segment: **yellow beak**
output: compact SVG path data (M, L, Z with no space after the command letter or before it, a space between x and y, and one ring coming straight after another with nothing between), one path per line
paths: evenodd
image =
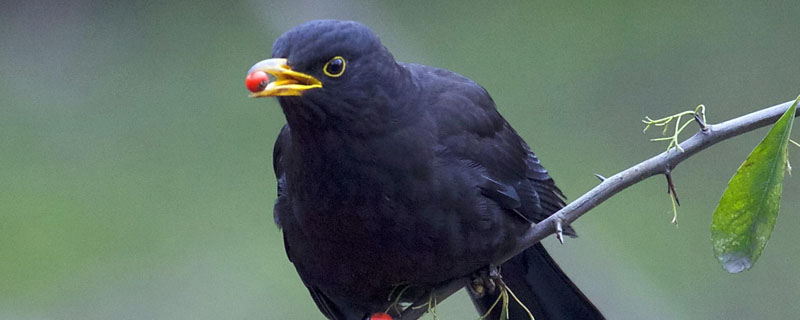
M275 81L268 83L262 91L252 93L248 96L255 98L260 97L287 96L300 96L305 91L322 87L322 83L311 75L306 74L294 71L288 66L286 59L280 58L273 58L258 62L249 69L248 75L256 71L262 71L275 77Z

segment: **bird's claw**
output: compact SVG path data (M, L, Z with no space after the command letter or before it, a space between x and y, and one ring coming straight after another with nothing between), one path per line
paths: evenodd
M479 298L484 296L487 293L494 294L497 287L498 280L501 277L499 267L491 266L487 268L484 268L473 274L471 282L467 287L472 292L474 296Z

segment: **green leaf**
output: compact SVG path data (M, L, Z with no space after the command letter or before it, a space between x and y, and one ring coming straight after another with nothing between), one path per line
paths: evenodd
M760 256L772 232L779 209L784 175L788 168L787 147L797 104L800 99L800 95L794 103L773 126L767 135L751 153L731 179L713 215L711 230L711 236L715 255L728 272L736 273L749 269Z

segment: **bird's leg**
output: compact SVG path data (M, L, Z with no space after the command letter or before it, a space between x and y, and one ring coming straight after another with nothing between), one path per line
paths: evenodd
M499 289L500 293L497 299L481 318L484 319L490 315L497 304L502 302L501 308L502 308L499 319L509 319L509 305L511 298L526 311L531 320L535 320L529 309L519 300L510 288L505 283L502 278L499 267L495 266L490 266L488 269L488 273L482 279L484 284L491 284L491 291L483 291L484 295L487 292L494 293L495 290ZM473 284L476 282L473 279Z
M496 284L493 279L493 277L500 277L499 267L495 266L489 266L479 270L472 275L472 279L467 287L474 296L479 298L483 297L486 293L493 294L496 289Z

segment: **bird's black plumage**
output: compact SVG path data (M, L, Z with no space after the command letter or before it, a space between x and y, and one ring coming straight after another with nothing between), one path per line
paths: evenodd
M534 222L542 220L564 205L563 195L527 145L498 112L489 94L475 82L450 71L421 65L396 62L374 34L361 23L326 20L306 23L286 32L273 45L273 58L285 58L292 70L310 75L321 81L323 87L305 91L301 96L282 96L278 98L287 121L274 148L274 167L278 183L278 198L275 205L275 220L282 229L287 253L321 311L330 319L361 319L370 314L387 310L401 287L406 289L399 301L414 301L449 280L470 276L493 264L516 244L518 237ZM560 270L539 244L504 265L502 273L511 288L530 307L538 319L597 318L603 317ZM327 61L338 56L346 60L346 69L340 77L331 77L322 72ZM493 300L492 294L474 298L478 310L485 310ZM528 316L512 309L512 317Z

